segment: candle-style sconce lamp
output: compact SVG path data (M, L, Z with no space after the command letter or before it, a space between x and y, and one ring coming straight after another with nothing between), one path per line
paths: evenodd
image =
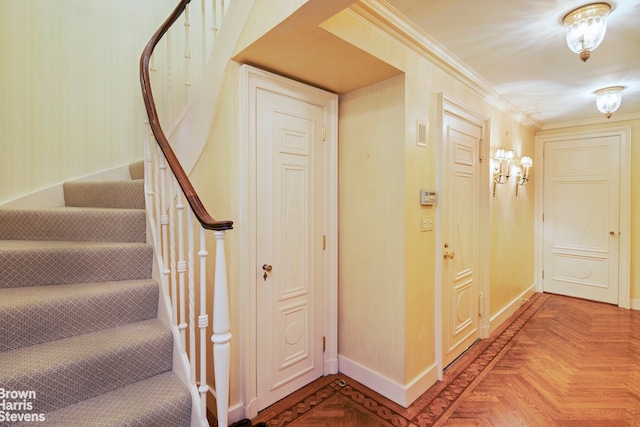
M524 186L528 183L530 175L530 169L533 164L532 158L529 156L523 156L520 161L521 167L517 169L516 188L516 197L518 197L518 190L519 186Z
M503 148L498 148L496 151L495 156L493 160L494 161L493 180L494 180L493 187L493 198L496 194L496 184L505 184L508 180L510 176L512 163L514 158L514 150L507 150Z

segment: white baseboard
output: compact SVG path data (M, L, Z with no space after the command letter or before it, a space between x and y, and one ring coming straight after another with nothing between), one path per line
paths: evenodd
M253 415L249 415L243 405L239 404L234 405L230 406L228 414L228 420L230 424L244 419L246 418L250 419L256 417L257 413ZM215 408L211 408L214 409L214 414L215 412Z
M536 293L536 285L534 284L527 289L519 295L496 314L490 318L490 333L494 331L501 325L518 310L523 303Z
M635 310L640 310L640 299L634 299L636 298L632 299L631 298L630 309Z
M338 367L339 364L338 359L329 359L331 360L326 360L324 364L324 371L325 375L336 374L339 372Z
M343 356L339 356L339 371L345 375L357 381L394 402L406 408L431 387L437 380L437 366L434 364L424 371L410 383L405 385L401 385L390 379L382 375Z
M33 192L8 201L1 204L0 207L4 208L19 209L53 207L60 207L64 206L63 182L60 182L43 189L39 190ZM112 169L98 172L97 173L71 180L75 182L83 181L120 180L127 180L131 179L129 171L129 163Z

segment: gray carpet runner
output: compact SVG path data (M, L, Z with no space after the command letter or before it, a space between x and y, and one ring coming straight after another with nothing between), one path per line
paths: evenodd
M141 162L131 166L132 181L68 183L64 185L65 208L0 209L0 426L36 425L51 426L131 426L168 427L189 426L191 422L191 396L187 388L172 370L173 354L173 338L171 332L158 318L159 285L151 276L153 251L147 239Z

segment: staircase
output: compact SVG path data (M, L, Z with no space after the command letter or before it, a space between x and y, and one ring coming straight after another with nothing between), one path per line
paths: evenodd
M153 249L146 241L146 223L141 162L130 167L131 181L65 183L64 188L65 207L41 209L0 209L0 426L31 425L36 420L38 425L71 427L76 426L187 426L191 424L192 404L189 390L172 370L174 342L172 332L158 317L159 285L152 277Z

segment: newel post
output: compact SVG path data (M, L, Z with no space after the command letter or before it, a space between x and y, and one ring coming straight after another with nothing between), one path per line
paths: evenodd
M228 426L229 386L230 352L230 342L232 335L230 331L229 305L224 240L226 231L215 231L216 245L216 253L214 287L213 314L213 334L210 340L213 342L214 370L218 425L219 427Z

